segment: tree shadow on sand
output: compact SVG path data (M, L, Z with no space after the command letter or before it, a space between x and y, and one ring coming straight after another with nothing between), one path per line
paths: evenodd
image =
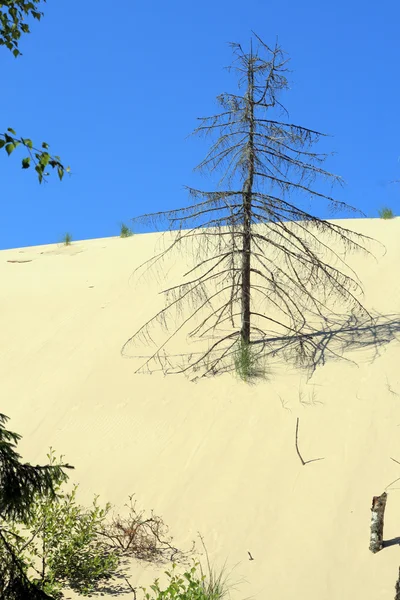
M255 356L264 361L268 358L306 371L308 380L312 377L317 368L333 360L344 360L356 366L362 361L371 363L379 357L381 349L391 343L400 341L400 312L386 315L378 314L360 317L353 314L331 316L322 320L320 315L318 325L313 326L309 321L297 335L292 333L280 335L272 332L250 342ZM202 352L192 352L168 355L164 348L163 354L157 354L157 367L144 369L139 368L137 372L153 373L159 371L168 374L188 372L191 368L191 364L197 365L197 356L206 354ZM221 374L234 371L233 351L225 354L225 360L212 374ZM348 357L348 353L364 351L363 357L358 353L356 361ZM131 356L123 355L127 358L149 359L149 355ZM182 361L177 370L173 363L177 358ZM198 366L194 366L193 372L200 370ZM211 352L208 360L212 361L213 353ZM198 375L193 380L198 380Z
M326 319L323 327L317 328L312 328L307 332L300 335L287 335L253 341L254 346L260 345L260 353L267 356L283 358L287 362L306 369L310 379L318 366L324 366L328 360L345 360L357 365L360 360L360 356L357 357L358 362L349 358L346 354L357 351L365 351L364 361L372 362L380 356L380 350L391 342L400 341L400 314L377 315L361 318L352 314L332 319Z
M123 595L127 598L126 594L133 593L134 597L136 594L135 588L133 588L129 580L129 572L132 561L126 557L125 557L120 560L119 566L110 578L97 583L95 590L90 592L90 596L95 598L98 597L102 597L106 595L116 596ZM71 596L66 595L66 599L72 600Z
M400 544L400 537L396 537L389 540L384 540L383 543L383 548L386 548L394 546L399 546Z

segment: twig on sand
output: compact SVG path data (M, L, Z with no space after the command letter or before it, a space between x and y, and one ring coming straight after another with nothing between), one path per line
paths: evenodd
M385 491L391 486L395 483L400 480L400 477L398 477L385 487ZM390 457L390 459L398 464L400 464L400 461L397 460L392 457Z
M133 600L136 600L136 588L133 587L125 575L123 575L123 577L128 585L130 589L133 593Z
M295 443L296 450L300 460L303 466L312 462L323 460L325 459L323 458L318 458L312 459L305 461L304 460L300 452L298 445L299 422L299 417L298 416L296 424Z
M369 548L372 553L378 553L383 547L384 514L387 500L387 493L385 492L379 496L374 496L372 501L371 514L370 539L370 544Z
M393 395L394 396L399 397L400 395L394 390L393 389L390 384L388 379L386 376L386 388L388 389L389 393Z

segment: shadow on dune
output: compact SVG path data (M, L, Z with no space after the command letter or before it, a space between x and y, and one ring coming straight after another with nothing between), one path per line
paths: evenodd
M132 593L132 588L128 578L130 561L125 558L121 561L116 573L108 580L98 584L96 590L90 593L92 597L108 595L118 595Z
M381 348L394 341L400 341L400 314L381 315L359 318L352 314L335 319L327 319L323 327L311 329L300 335L289 335L257 340L252 343L256 346L260 344L260 353L274 357L281 357L286 361L307 369L311 377L318 366L322 366L329 360L336 360L343 359L356 364L360 362L361 356L357 355L357 361L349 359L345 354L356 351L365 351L363 361L372 362L379 357Z
M354 314L330 316L318 324L313 326L309 320L298 334L277 335L273 332L262 332L263 337L251 342L255 356L265 359L274 359L277 364L282 363L306 370L309 380L317 368L333 360L345 360L355 365L365 362L371 363L380 356L380 350L392 342L400 341L400 313L383 315L379 314L360 317ZM225 353L223 348L215 352L197 352L170 354L165 351L164 343L162 355L158 350L152 355L143 355L129 356L123 353L124 358L148 359L144 366L139 368L137 372L162 372L166 374L180 373L200 370L191 366L200 362L205 355L211 362L221 354L225 356L218 365L213 374L230 372L234 370L232 358L233 350ZM354 360L346 355L352 352L358 352ZM176 359L182 360L177 369L173 363Z
M400 537L396 537L389 540L383 541L383 549L389 547L393 546L400 545Z

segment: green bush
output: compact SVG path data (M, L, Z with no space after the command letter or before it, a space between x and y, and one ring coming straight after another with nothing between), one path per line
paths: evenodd
M8 417L0 413L0 599L5 600L49 600L49 596L42 591L39 587L33 584L28 573L30 564L29 559L25 557L25 551L28 545L38 533L36 530L28 540L24 536L29 528L29 523L33 516L33 507L37 497L45 495L54 499L55 495L54 490L69 478L65 470L73 468L70 464L33 466L28 463L21 461L21 457L17 451L17 445L22 436L5 428Z
M146 588L141 588L144 593L145 600L221 600L227 595L228 591L227 581L222 570L217 573L213 571L208 562L208 575L204 574L202 567L199 562L194 562L192 567L180 575L176 570L176 565L174 562L170 571L164 571L168 578L168 586L162 589L157 578L151 586L152 593L148 592Z
M126 224L122 223L120 227L120 237L123 238L131 237L133 234L133 232Z
M395 215L394 214L391 208L387 207L384 207L378 211L380 218L385 220L394 218Z
M20 536L19 545L20 556L26 566L35 572L34 582L47 593L57 598L62 598L62 588L66 586L83 595L87 595L96 589L97 584L102 580L110 578L115 572L119 561L117 553L99 539L99 532L111 508L108 503L103 509L97 504L98 496L94 498L92 506L88 509L78 504L76 500L77 484L70 493L61 493L61 483L55 487L57 498L55 499L46 494L36 498L30 520L27 524L27 531L22 535L20 531L14 530ZM49 450L49 464L56 464L53 451Z

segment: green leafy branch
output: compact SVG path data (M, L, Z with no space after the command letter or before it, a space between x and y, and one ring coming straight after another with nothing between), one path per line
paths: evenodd
M22 169L29 169L33 163L40 183L49 175L48 168L57 169L58 178L61 180L66 172L70 173L70 167L65 167L62 163L60 157L49 153L49 144L45 142L42 143L42 148L38 149L33 146L32 140L25 138L17 138L16 133L12 128L8 128L6 133L0 134L0 149L4 148L9 157L18 146L22 144L28 151L29 156L22 159Z
M42 1L46 3L46 0L0 0L0 46L6 46L12 52L15 57L21 55L19 48L19 41L23 33L27 34L31 32L29 26L25 21L25 17L32 17L39 21L44 14L39 9Z

